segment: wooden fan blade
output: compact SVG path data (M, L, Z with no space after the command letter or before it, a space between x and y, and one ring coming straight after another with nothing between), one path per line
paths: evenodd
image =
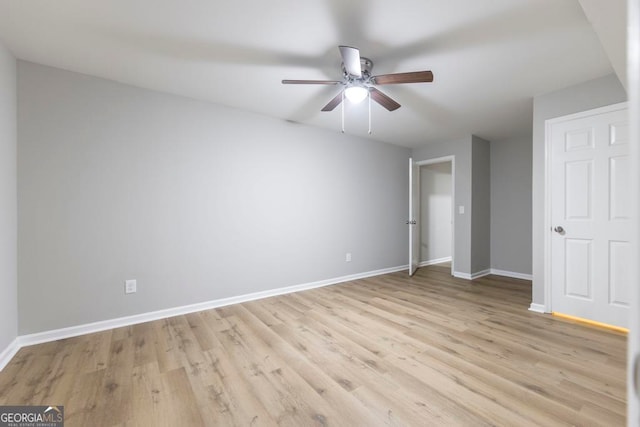
M349 75L359 78L362 77L360 56L359 49L353 47L345 46L339 46L340 51L345 69Z
M286 80L282 80L282 84L309 84L330 85L334 85L342 83L340 81L318 80L290 80L284 79Z
M323 107L321 111L326 112L331 111L342 102L343 96L343 91L341 91L338 95L331 100L328 104Z
M374 84L381 85L390 84L411 83L433 82L433 73L430 71L418 71L416 72L398 73L374 76L370 79Z
M393 111L401 107L401 105L385 94L375 88L370 88L370 95L372 99L381 105L389 111Z

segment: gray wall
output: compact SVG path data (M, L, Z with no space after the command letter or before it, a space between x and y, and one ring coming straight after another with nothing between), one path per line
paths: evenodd
M18 61L18 134L19 278L19 333L25 334L354 274L406 264L408 234L405 224L408 202L407 161L409 150L170 95L158 93L92 77ZM124 295L124 279L138 279L138 293ZM353 262L345 263L345 252L352 252Z
M471 272L475 273L488 270L491 264L490 243L490 221L491 203L490 194L491 190L490 169L490 146L489 142L476 136L472 136L472 185L471 228L472 232L471 241Z
M412 150L412 156L415 161L427 160L451 155L455 156L454 175L455 196L454 207L454 264L455 272L466 274L472 274L471 265L471 174L472 170L471 163L472 158L471 147L471 136L459 140L440 143L436 143ZM459 214L458 206L465 206L465 214Z
M531 135L491 141L491 265L493 269L529 275L531 274L531 240L532 236L531 227L531 197L532 171L531 147L532 139Z
M17 336L18 325L17 302L17 222L16 145L17 141L16 128L16 61L9 51L0 44L0 353L2 353Z
M427 262L451 257L452 227L451 221L452 215L452 162L423 165L420 169L420 192L421 196L420 223L421 240L420 253L420 262Z
M534 97L532 152L532 249L532 264L533 284L532 299L534 304L544 304L544 183L545 179L544 164L545 140L545 120L620 102L626 101L626 92L615 75L611 74L603 77L554 92Z

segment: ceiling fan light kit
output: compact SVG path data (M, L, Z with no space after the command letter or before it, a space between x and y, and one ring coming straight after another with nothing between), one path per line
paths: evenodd
M349 86L344 90L345 96L350 102L354 104L358 104L364 100L369 94L369 90L365 86L361 85L354 84L354 85Z
M371 133L371 99L390 111L398 109L401 105L375 87L379 85L409 83L424 83L433 81L433 73L429 71L421 71L371 76L371 71L373 67L373 63L370 59L360 56L359 49L348 46L339 46L342 62L343 81L329 80L282 80L282 84L310 84L333 85L343 85L342 90L320 110L324 112L333 111L337 105L342 104L342 129L344 133L344 98L355 104L362 102L365 98L369 97L369 133Z

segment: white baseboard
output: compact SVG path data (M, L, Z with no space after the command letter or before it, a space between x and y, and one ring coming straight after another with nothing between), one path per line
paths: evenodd
M543 304L539 304L535 303L532 302L530 305L529 310L535 312L540 313L544 313L546 312L545 307Z
M419 263L419 267L421 267L448 262L452 261L452 257L450 256L448 257L444 257L442 258L425 261L423 261Z
M463 279L468 280L472 280L472 276L470 275L472 274L455 271L454 270L453 275L454 277Z
M489 275L490 273L491 275L491 270L489 269L485 269L487 270L484 270L477 272L471 274L471 280L472 280Z
M107 320L20 336L15 339L10 346L0 354L0 372L21 347L68 338L102 331L171 317L249 301L322 287L355 280L391 273L408 269L407 265L342 276L330 279L285 287L199 303Z
M4 368L20 349L22 347L19 343L19 339L15 338L0 354L0 373Z
M454 272L454 277L460 278L468 280L472 280L492 274L492 275L496 275L514 278L528 280L532 280L532 275L495 269L488 269L470 274L461 272Z
M493 269L490 269L490 274L508 277L526 280L532 281L532 276L531 274L527 274L507 271L495 269L491 268Z
M489 275L491 273L490 269L486 269L481 271L469 274L470 273L456 272L453 273L454 277L460 278L468 280L472 280Z

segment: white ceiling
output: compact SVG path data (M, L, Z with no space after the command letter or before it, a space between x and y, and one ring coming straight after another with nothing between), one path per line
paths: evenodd
M626 57L627 19L626 0L611 0L607 1L597 0L578 0L587 18L593 27L601 42L620 81L626 89L627 81L627 75L626 70L627 64Z
M434 83L385 86L380 88L403 106L391 113L376 104L372 106L373 133L370 138L410 147L474 134L492 141L531 131L532 97L614 72L608 58L577 0L319 0L315 1L289 0L107 0L0 0L0 42L22 59L152 89L188 96L279 118L340 131L340 107L327 114L319 111L338 91L335 86L282 86L281 79L340 79L339 44L359 47L362 55L374 60L373 74L431 69L435 77ZM366 103L346 109L346 132L367 137Z

